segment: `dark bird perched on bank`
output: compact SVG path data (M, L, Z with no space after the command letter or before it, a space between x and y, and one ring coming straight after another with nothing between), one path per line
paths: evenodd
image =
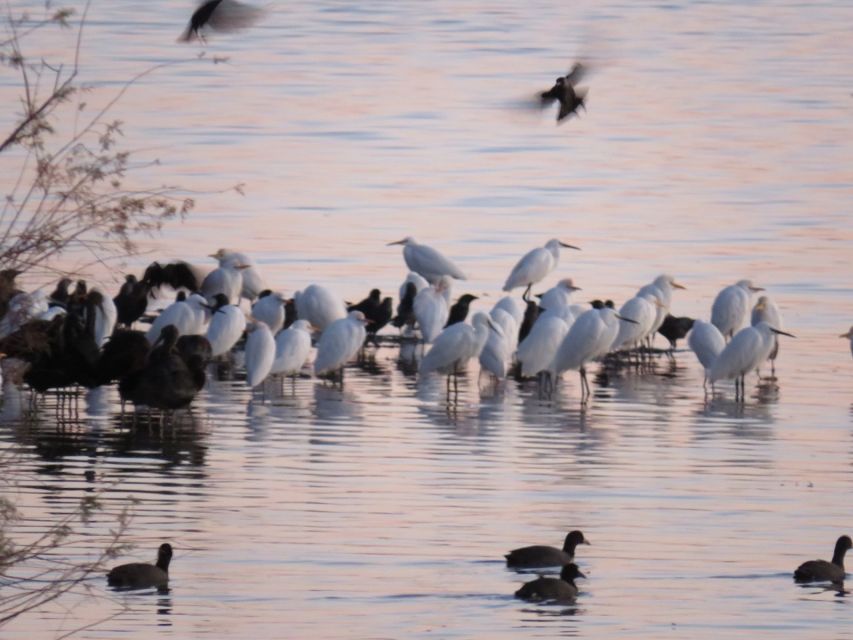
M576 546L580 544L590 544L581 531L575 530L567 534L562 549L544 545L537 545L519 548L511 551L505 555L507 566L513 568L537 568L566 565L574 560Z
M533 301L527 301L526 307L521 325L519 329L519 344L526 338L538 318L540 313L540 309L537 303Z
M582 578L586 577L574 563L563 566L559 578L540 577L525 584L515 592L515 597L532 601L545 601L574 602L578 594L578 589L574 582L575 578Z
M580 63L575 63L570 72L564 77L558 77L551 89L540 93L540 103L543 108L550 106L555 101L559 101L560 107L557 117L558 123L581 108L586 110L585 103L586 89L576 88L576 84L581 80L586 73L586 67Z
M381 293L379 289L372 289L368 297L362 300L358 303L347 307L347 312L356 311L360 311L365 315L367 322L365 328L368 336L373 336L390 321L393 314L393 300L389 297L381 299Z
M207 0L198 6L192 15L189 24L178 41L188 42L194 39L205 41L204 35L200 31L206 27L221 32L230 32L251 26L264 14L261 9L247 5L236 0Z
M677 317L667 314L663 322L657 331L669 341L671 350L676 349L678 340L683 339L692 328L694 323L694 319L687 317Z
M48 301L49 307L59 306L65 309L70 295L68 289L72 282L72 280L68 278L62 278L57 284L56 288L54 290L50 295Z
M825 582L842 583L845 577L844 558L847 551L853 547L853 542L849 536L843 534L836 542L832 561L818 560L807 561L799 566L794 573L794 579L798 582Z
M479 298L478 297L467 293L460 296L458 300L451 306L449 311L448 320L445 326L446 327L465 321L468 315L471 302Z
M142 563L131 563L118 566L111 569L107 575L108 585L113 587L126 589L159 588L166 586L169 578L168 571L173 552L171 544L165 543L159 547L156 564Z
M400 329L406 325L413 327L416 321L413 308L414 299L417 294L417 286L412 282L408 282L405 287L405 291L403 296L397 306L396 315L391 321L392 325Z
M125 276L125 282L121 287L117 296L113 299L117 312L117 323L122 326L129 327L144 314L146 310L151 287L147 283L138 281L135 275L130 274Z

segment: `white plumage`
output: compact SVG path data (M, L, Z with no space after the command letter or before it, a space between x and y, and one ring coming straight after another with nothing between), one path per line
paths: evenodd
M246 319L242 310L234 304L227 304L220 307L213 312L207 330L207 337L211 345L212 357L216 357L230 351L240 338L246 328Z
M481 369L487 371L499 379L506 378L509 362L512 352L509 347L508 341L501 324L495 321L493 315L486 341L479 355ZM514 325L514 321L508 313L499 309L497 313Z
M262 383L270 373L275 357L275 342L269 327L263 322L252 322L247 328L248 335L245 350L246 381L248 386L252 388Z
M285 322L285 300L283 295L277 292L273 292L255 301L251 308L251 314L254 319L266 323L274 335L280 331Z
M428 245L419 244L413 237L407 237L402 240L391 243L387 246L396 245L404 245L403 256L409 270L418 273L430 283L434 284L442 275L465 281L466 277L460 268L449 259Z
M552 369L557 375L567 370L578 370L580 374L582 394L589 395L590 391L585 370L586 364L605 355L610 349L618 334L620 317L612 308L605 307L598 309L594 308L583 313L570 328L555 355Z
M725 347L725 339L716 326L708 322L697 319L695 320L691 330L687 337L687 342L689 347L694 353L704 369L706 381L710 369L719 355Z
M579 248L566 244L555 238L548 241L544 247L538 247L525 254L513 268L502 289L508 292L517 287L529 287L545 278L558 265L561 247L577 249Z
M546 313L536 321L528 334L518 347L517 359L521 364L523 377L534 376L543 371L551 371L555 354L562 343L569 330L568 324L556 313L550 314Z
M743 380L746 374L758 368L767 358L773 347L773 340L774 334L791 335L770 326L767 322L762 321L754 326L747 327L738 331L715 360L708 374L708 379L712 384L721 379L740 379L741 390L744 386Z
M275 338L276 347L275 358L272 368L271 373L276 374L281 374L286 376L298 374L309 357L311 346L310 326L306 320L296 320L292 325L278 334Z
M720 331L724 337L730 337L743 326L747 319L749 312L752 293L764 289L752 286L751 280L741 280L735 284L724 288L717 295L712 305L711 321Z
M637 348L650 333L656 320L658 299L654 293L648 291L630 299L623 304L619 311L620 316L635 321L632 323L628 322L620 323L616 337L612 345L613 350Z
M323 331L317 345L317 354L314 365L316 375L333 372L342 369L360 350L366 337L365 323L366 319L363 313L359 311L352 311L346 317L334 321Z
M302 291L297 291L294 295L297 318L306 320L320 331L324 331L330 324L347 316L346 306L343 300L328 289L320 285L312 284Z
M245 267L242 271L241 276L241 286L239 295L251 301L255 300L265 288L264 281L257 269L256 262L247 254L226 249L219 249L216 253L211 256L219 261L220 266L229 266L234 267L241 264ZM229 301L236 304L239 304L239 297L229 297Z
M413 302L413 312L425 343L432 343L442 330L447 322L449 315L450 278L443 275L436 283L419 291Z
M179 335L196 335L205 333L206 323L207 301L201 296L197 294L192 294L184 301L177 301L166 307L155 319L146 334L149 343L154 344L159 337L162 329L168 325L173 325L177 328Z
M94 339L98 346L102 348L113 332L117 319L117 309L112 299L104 294L99 288L93 287L91 291L95 292L101 296L101 302L95 305Z
M219 267L210 272L203 280L200 289L201 293L207 300L212 302L217 294L224 294L230 303L237 303L239 302L243 281L242 271L246 269L243 265L227 263L222 263Z
M462 322L451 325L442 331L435 340L433 345L421 361L419 369L420 374L424 375L431 372L437 372L446 374L455 373L466 366L468 361L478 356L487 342L491 321L488 315L482 312L477 312L472 319L472 325Z
M518 346L519 325L513 316L503 308L495 307L489 313L494 324L498 325L501 329L506 346L507 354L510 361Z
M504 296L494 305L493 309L502 309L511 315L515 321L518 327L520 327L523 321L524 315L524 309L512 296Z
M662 274L656 278L653 282L640 288L637 295L643 295L649 293L656 295L662 305L656 307L656 318L650 330L650 334L653 338L655 333L662 325L671 306L673 289L685 289L685 287L675 281L673 276L666 274Z

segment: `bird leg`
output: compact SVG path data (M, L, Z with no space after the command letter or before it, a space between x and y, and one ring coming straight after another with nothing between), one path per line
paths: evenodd
M522 298L525 303L530 301L529 297L531 292L532 287L532 283L529 283L523 295L522 294Z

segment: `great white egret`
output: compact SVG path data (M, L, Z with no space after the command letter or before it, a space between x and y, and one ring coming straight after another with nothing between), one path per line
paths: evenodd
M521 377L537 376L540 372L551 372L551 367L555 354L569 330L569 326L558 314L548 315L543 314L542 320L537 320L527 335L518 345L517 359L521 365Z
M649 292L642 294L638 294L624 303L618 312L620 316L635 321L631 323L619 323L617 335L612 345L613 350L638 348L651 333L656 317L658 306L662 304L655 293Z
M709 372L715 361L726 345L724 337L716 326L710 323L698 319L693 322L692 328L687 338L689 348L693 351L704 370L703 387L707 385Z
M511 326L515 326L514 320L504 311L499 309L491 311L488 337L479 355L481 371L487 371L499 380L505 378L512 352L501 322L495 320L494 312L501 316L504 321L508 321Z
M793 335L770 326L767 322L762 321L754 326L747 327L738 331L715 360L708 374L708 379L712 385L718 380L735 378L736 395L743 399L745 395L745 375L759 367L766 359L773 347L773 334L794 337Z
M522 298L527 302L532 285L544 279L558 265L560 254L560 247L571 248L579 251L579 247L565 243L556 238L548 241L544 247L538 247L525 254L519 261L512 270L503 287L503 291L508 292L515 288L526 287Z
M229 303L228 299L222 294L216 294L215 302L211 309L212 313L206 334L211 346L211 357L216 357L228 353L241 337L246 327L246 319L242 310L235 305Z
M781 315L777 306L768 296L760 296L756 304L752 310L750 324L754 326L760 322L765 321L772 327L779 329L783 327ZM779 349L779 342L778 337L773 335L773 346L768 356L771 363L771 375L775 377L775 361L777 357Z
M749 313L752 292L763 291L763 288L753 286L752 281L744 279L721 290L714 299L712 306L711 323L717 327L726 339L731 338L745 323Z
M315 374L319 376L339 371L341 382L343 382L343 368L359 351L363 345L366 337L366 318L361 311L352 311L345 317L334 321L323 331L317 345L317 353L314 365Z
M241 294L243 282L243 277L242 272L249 267L246 265L221 262L219 267L210 272L201 283L200 292L210 303L213 303L215 296L220 293L224 294L230 301L239 301Z
M92 287L89 295L92 299L95 316L94 329L94 338L99 347L103 347L108 338L112 335L114 329L117 321L117 309L112 299L104 294L98 287Z
M502 331L506 345L508 360L512 360L518 345L518 324L513 315L504 308L497 305L490 310L489 314L495 324L499 325Z
M465 281L466 277L462 270L449 259L433 248L427 245L419 244L413 237L407 237L401 240L389 243L388 246L397 245L404 245L403 257L409 269L419 274L433 285L442 275Z
M274 338L267 324L263 322L256 321L249 324L246 329L248 333L245 349L246 385L252 388L262 383L270 373L275 357L276 348Z

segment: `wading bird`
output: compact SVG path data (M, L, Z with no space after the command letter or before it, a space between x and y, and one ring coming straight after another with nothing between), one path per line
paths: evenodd
M712 306L711 321L720 331L727 340L733 336L744 324L749 314L752 292L763 291L761 287L755 287L750 280L744 279L721 290L714 299Z
M339 373L341 385L343 382L345 365L357 354L363 345L366 337L366 318L361 311L352 311L345 317L334 321L323 331L317 344L317 353L314 366L316 376Z
M386 246L403 245L403 257L409 269L425 278L430 284L434 284L443 276L465 281L466 277L462 270L449 259L430 246L420 244L413 238L409 236L401 240L390 243Z
M544 279L558 265L560 254L560 247L569 248L579 250L579 247L565 243L555 238L548 241L544 247L538 247L530 251L522 257L512 270L503 287L503 291L508 292L521 286L526 288L522 298L528 302L532 285Z

